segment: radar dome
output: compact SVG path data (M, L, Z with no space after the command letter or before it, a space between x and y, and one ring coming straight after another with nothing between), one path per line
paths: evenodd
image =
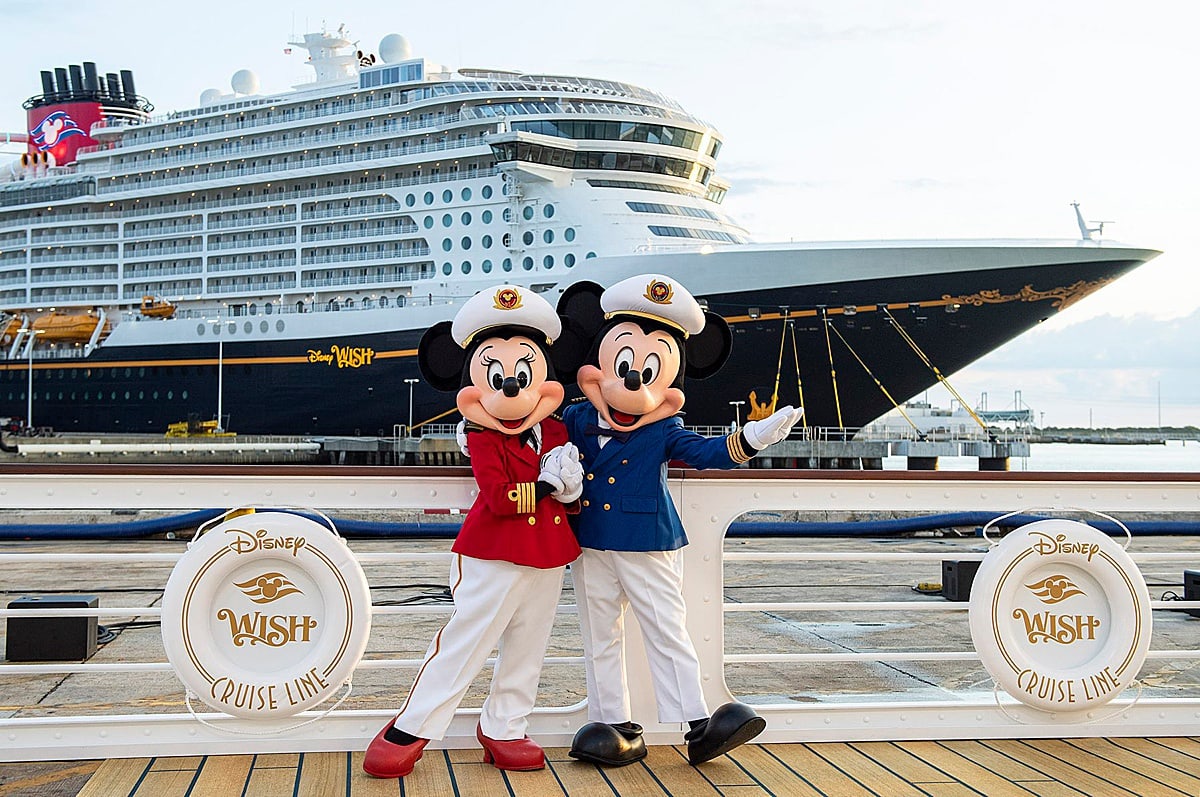
M404 36L395 33L386 35L379 43L379 55L385 63L395 63L412 58L412 49L410 44Z
M220 90L213 88L208 88L201 93L199 100L201 106L206 106L214 104L220 99L221 95Z
M252 70L244 69L235 73L231 80L231 85L235 93L243 95L253 95L258 93L259 87L259 81L257 76Z

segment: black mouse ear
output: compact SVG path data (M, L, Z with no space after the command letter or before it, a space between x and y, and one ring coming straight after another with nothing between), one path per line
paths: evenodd
M571 319L578 328L580 334L589 341L597 334L605 322L603 310L600 305L600 298L604 288L595 282L581 281L568 287L559 299L556 312L562 317Z
M691 336L685 341L686 357L686 377L696 379L705 379L717 373L727 360L732 349L732 334L728 324L723 317L709 311L705 311L705 326L701 332Z
M440 391L449 392L459 389L467 353L453 340L451 333L452 321L442 321L429 328L422 337L418 347L418 364L421 374L429 385Z
M562 332L549 349L550 360L553 364L558 381L564 385L575 384L578 368L584 364L592 346L594 336L587 334L582 325L567 317L560 317L562 325Z

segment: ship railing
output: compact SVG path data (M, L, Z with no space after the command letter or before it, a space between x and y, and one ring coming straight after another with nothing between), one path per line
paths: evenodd
M55 263L90 262L106 260L112 260L116 255L115 244L111 244L112 252L89 254L80 253L78 254L60 254L44 256L32 255L30 261L32 265L36 266L40 264Z
M416 224L396 224L382 228L375 228L364 230L349 230L338 232L304 233L301 238L301 243L310 243L333 240L346 240L362 238L391 237L398 235L408 235L420 232Z
M325 287L348 285L369 285L393 282L399 280L414 280L419 278L420 273L417 269L404 273L391 273L380 275L369 275L346 277L322 278L302 278L300 285L302 288Z
M288 209L284 212L270 215L240 217L229 219L209 219L208 224L208 230L211 231L243 227L269 227L275 225L285 225L294 226L296 219L296 214L294 210Z
M236 240L223 240L216 242L210 239L207 245L207 252L222 252L241 249L249 249L260 250L264 248L294 248L296 244L296 238L294 230L287 234L275 237L254 239L250 238L244 238Z
M133 261L200 252L205 250L202 245L197 244L184 246L165 247L149 250L135 250L130 246L126 246L123 261L127 263Z
M124 239L141 239L172 235L189 232L198 232L204 229L203 223L199 222L186 224L158 227L139 227L133 224L125 226Z
M209 285L207 291L213 295L236 293L244 293L251 290L258 291L277 291L293 289L296 287L296 281L294 277L288 279L249 284Z
M56 284L76 282L93 282L97 280L112 280L118 278L118 273L115 263L111 269L100 272L78 273L60 273L35 275L29 282L33 284Z
M34 301L48 303L83 304L109 302L117 300L116 289L97 292L82 292L69 291L63 292L33 291L31 297Z
M38 246L47 243L53 243L77 241L99 241L120 239L120 234L114 229L107 231L91 231L84 233L60 233L34 236L31 245Z
M215 263L210 261L206 275L217 276L246 272L254 272L275 270L279 269L294 270L296 266L294 253L288 256L273 258L269 260L240 262Z
M1001 513L1018 507L1082 507L1124 518L1143 512L1175 517L1194 517L1200 474L850 473L672 471L667 485L691 540L683 552L688 629L700 659L703 691L710 706L726 702L736 695L768 720L761 742L1173 736L1193 726L1200 710L1200 689L1194 673L1200 660L1200 625L1180 615L1200 608L1200 601L1151 597L1150 607L1163 629L1152 636L1141 683L1093 711L1040 712L994 690L966 631L968 603L915 594L907 583L925 580L948 558L979 562L985 556L977 537L910 542L908 551L872 539L807 539L773 544L753 539L724 540L730 524L748 513ZM45 678L38 702L12 707L0 722L5 741L0 760L362 750L377 729L392 716L422 659L393 653L397 636L413 636L413 623L447 616L452 605L375 605L368 652L354 675L362 696L354 695L328 713L316 709L282 720L244 721L202 709L198 717L184 711L183 686L168 687L169 697L138 699L139 679L163 696L160 677L172 672L162 650L150 639L151 652L129 661L119 641L87 662L0 663L0 677L26 684ZM469 506L478 488L465 470L416 469L399 476L395 468L120 468L107 472L34 467L0 473L0 509L17 512L122 510L184 511L219 504L223 506L318 507L335 518L347 512L460 512ZM70 551L76 544L9 545L0 555L4 584L52 572L55 588L93 592L96 569L129 570L162 584L185 548L182 541L161 541L162 552ZM428 580L449 561L446 543L429 543L434 552L397 551L351 540L369 579L380 590L404 572L410 580ZM679 725L657 722L642 633L629 617L627 670L633 719L644 725L648 744L679 744ZM586 703L568 697L534 709L527 732L544 745L565 746L587 718ZM96 617L98 621L163 622L152 592L144 602L94 608L0 608L0 617ZM1196 551L1145 551L1139 538L1131 546L1131 558L1151 583L1174 583ZM559 643L569 646L544 665L565 678L576 677L583 692L582 651L561 641L576 633L575 604L559 603ZM440 747L474 748L478 709L459 709ZM833 682L861 672L861 680L844 691ZM855 590L866 565L872 588ZM813 585L835 587L812 601Z
M333 155L298 157L294 162L245 167L239 166L208 172L195 170L190 173L173 177L147 177L135 183L132 177L114 178L97 187L97 194L130 193L181 184L197 184L222 180L241 180L247 177L263 174L277 175L282 181L288 172L308 170L317 167L382 160L386 160L392 165L400 156L466 149L483 145L483 138L476 137L461 141L453 140L412 147L405 152L356 150ZM358 185L378 187L372 181ZM238 153L229 153L227 157L236 158Z
M305 266L335 263L378 260L387 260L397 258L419 257L428 256L430 252L429 246L410 246L406 247L393 247L383 252L340 252L334 254L302 257L301 265Z
M203 273L203 266L197 261L194 266L180 266L144 268L128 267L124 271L124 279L128 280L148 277L182 275L194 275Z
M402 215L409 214L413 211L404 208L396 202L390 200L363 208L339 208L320 211L308 210L303 211L301 218L304 222L326 219L352 216L356 218L366 216L385 214L390 215Z

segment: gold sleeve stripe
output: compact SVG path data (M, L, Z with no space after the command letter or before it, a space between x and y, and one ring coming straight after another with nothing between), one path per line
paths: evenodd
M749 461L753 456L747 455L744 448L741 443L741 436L740 432L735 432L727 437L727 447L730 458L735 462L741 464Z

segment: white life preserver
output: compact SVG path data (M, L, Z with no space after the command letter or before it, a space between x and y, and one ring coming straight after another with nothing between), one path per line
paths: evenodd
M343 539L313 520L285 511L258 511L229 517L196 539L173 569L163 595L162 635L167 658L185 686L211 708L242 718L277 718L292 715L318 704L347 681L364 652L370 632L371 604L368 584L361 568Z
M1081 522L1049 518L1014 529L986 554L972 584L969 615L972 640L986 670L1005 691L1027 705L1049 712L1075 712L1104 704L1134 682L1150 646L1152 619L1149 593L1141 573L1124 549L1109 537Z

